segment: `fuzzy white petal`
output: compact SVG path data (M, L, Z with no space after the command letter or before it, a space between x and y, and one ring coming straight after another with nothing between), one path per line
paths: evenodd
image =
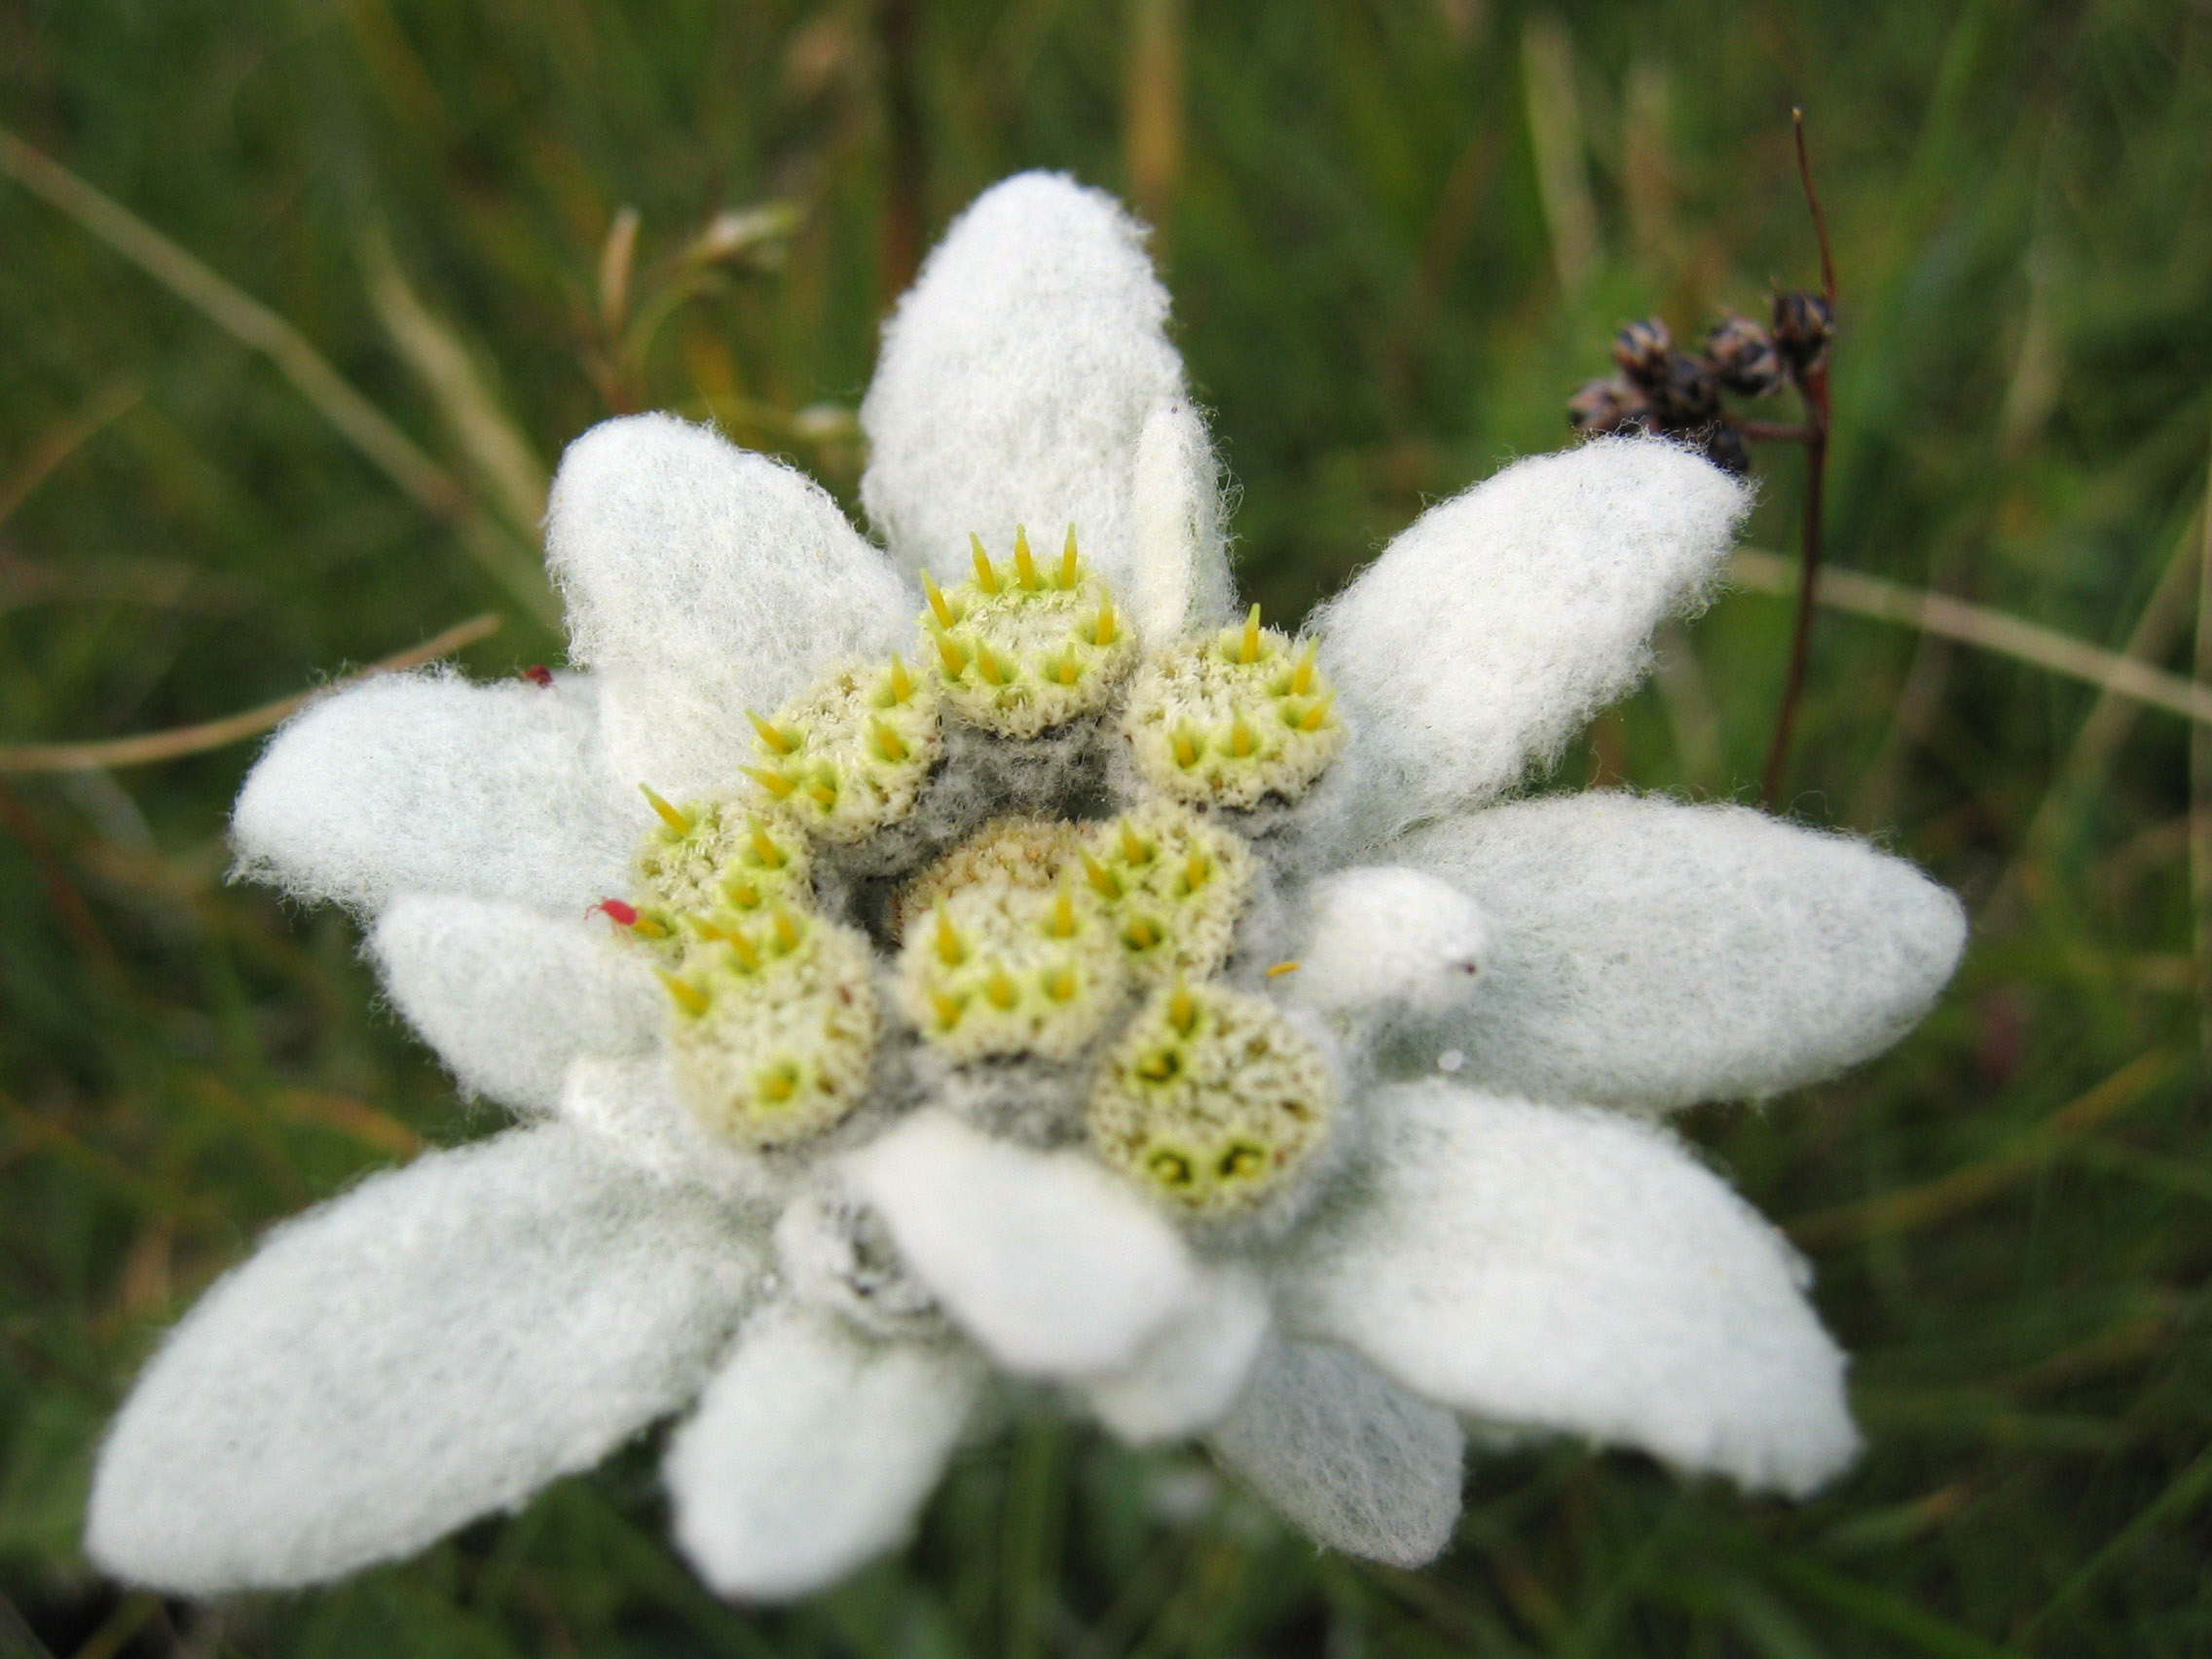
M429 671L383 676L311 706L277 731L249 774L234 810L232 832L242 875L278 884L296 897L374 911L401 891L464 894L572 913L625 885L628 860L645 822L642 801L628 802L590 759L597 691L588 680L569 678L548 688L523 682L474 686L456 676Z
M1611 438L1521 461L1422 515L1324 612L1322 661L1356 724L1337 787L1356 802L1346 837L1363 846L1405 825L1493 798L1517 783L1531 764L1548 764L1588 719L1631 689L1649 667L1653 628L1698 604L1714 581L1750 498L1746 488L1689 450L1659 439Z
M603 423L570 444L552 488L547 530L548 563L568 605L573 660L598 671L604 682L604 733L609 759L625 777L678 797L729 790L755 746L746 709L767 714L832 658L881 653L904 639L920 603L816 483L787 465L731 445L713 429L665 415L642 415Z
M1307 937L1296 954L1300 967L1288 979L1288 994L1309 1006L1329 1013L1399 1010L1433 1015L1458 1009L1479 993L1481 972L1490 949L1490 928L1480 907L1456 887L1419 870L1395 865L1342 870L1315 883L1308 898Z
M870 518L902 565L954 574L967 569L972 533L1002 555L1022 524L1043 551L1055 551L1068 524L1075 523L1084 553L1124 597L1146 596L1149 627L1165 619L1176 589L1198 609L1226 601L1229 585L1213 501L1213 464L1201 423L1187 405L1180 360L1164 332L1168 302L1143 248L1144 231L1109 197L1059 175L1031 172L1003 181L977 200L947 234L885 330L881 361L860 415L872 450L861 492ZM1140 508L1139 448L1147 455Z
M1123 1440L1146 1445L1198 1433L1220 1419L1244 1387L1270 1329L1270 1307L1265 1289L1251 1270L1232 1265L1205 1269L1198 1297L1142 1350L1130 1367L1087 1386L1083 1395L1099 1419Z
M1199 1293L1197 1268L1172 1226L1139 1196L1083 1154L1035 1152L977 1132L940 1109L918 1112L842 1162L852 1191L880 1213L910 1271L935 1293L948 1313L1012 1372L1050 1378L1093 1379L1124 1367Z
M1131 505L1136 543L1129 607L1140 637L1156 642L1168 642L1184 631L1227 619L1234 596L1221 523L1221 475L1202 415L1186 402L1157 406L1143 422L1134 461Z
M378 920L367 943L394 1007L440 1055L465 1089L521 1109L551 1110L557 1105L568 1064L582 1055L622 1055L650 1048L664 1020L667 999L637 951L611 937L609 924L554 917L519 905L458 898L404 895L394 901Z
M1321 1545L1406 1569L1432 1561L1448 1544L1460 1510L1464 1444L1460 1425L1450 1412L1408 1393L1350 1351L1332 1344L1277 1342L1263 1353L1245 1394L1208 1439L1209 1450L1231 1475Z
M1475 998L1426 1035L1466 1054L1465 1080L1539 1098L1658 1109L1712 1099L1762 1096L1814 1082L1890 1048L1924 1015L1955 969L1966 936L1959 901L1908 864L1854 838L1809 830L1746 809L1595 793L1518 803L1423 829L1391 847L1392 854L1448 877L1496 921L1496 941Z
M704 1391L696 1414L674 1437L663 1470L674 1501L676 1540L709 1584L723 1595L753 1599L793 1598L829 1584L902 1542L958 1441L979 1388L982 1368L964 1346L882 1342L863 1336L830 1315L785 1303L763 1313L741 1333L732 1359Z
M1371 1102L1374 1142L1366 1177L1302 1240L1279 1304L1285 1326L1342 1341L1430 1400L1490 1420L1575 1433L1644 1449L1684 1469L1724 1472L1747 1486L1803 1495L1838 1471L1858 1449L1842 1387L1845 1362L1803 1297L1808 1271L1778 1234L1661 1127L1599 1109L1568 1109L1495 1098L1439 1082L1382 1089Z
M562 1121L600 1140L609 1156L669 1183L701 1188L737 1206L758 1206L769 1214L787 1189L793 1169L706 1129L677 1096L663 1050L623 1056L582 1055L566 1068L556 1111Z
M163 1345L114 1423L94 1473L86 1549L104 1569L130 1581L189 1595L313 1582L412 1552L476 1516L516 1504L553 1477L590 1465L640 1427L685 1403L704 1382L763 1274L763 1248L714 1202L608 1162L575 1130L549 1124L421 1159L275 1230L252 1258L216 1284Z

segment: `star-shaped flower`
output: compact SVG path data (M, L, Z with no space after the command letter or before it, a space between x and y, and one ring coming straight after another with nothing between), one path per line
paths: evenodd
M1832 1476L1855 1451L1840 1356L1805 1301L1806 1267L1659 1119L1676 1107L1793 1089L1884 1049L1916 1021L1951 973L1964 936L1957 903L1898 859L1739 809L1605 793L1507 798L1646 667L1653 628L1709 591L1746 503L1741 487L1680 447L1618 438L1522 462L1423 515L1296 642L1232 611L1213 450L1187 390L1138 229L1102 195L1028 174L991 190L956 226L891 324L863 418L873 449L862 494L888 558L796 471L662 415L608 422L569 449L547 529L578 670L546 685L394 676L328 699L282 730L248 779L235 817L243 870L360 913L392 1002L471 1090L514 1108L520 1125L381 1176L276 1231L170 1335L116 1420L94 1481L88 1548L117 1575L185 1593L305 1583L410 1552L682 1412L665 1459L680 1545L718 1589L761 1598L808 1592L896 1543L1003 1376L1046 1386L1132 1442L1201 1436L1225 1468L1323 1544L1407 1566L1440 1551L1458 1512L1463 1423L1578 1434L1795 1495Z

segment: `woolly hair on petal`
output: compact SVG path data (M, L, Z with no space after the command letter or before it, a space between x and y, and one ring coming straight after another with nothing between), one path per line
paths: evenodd
M1285 1326L1335 1338L1435 1404L1504 1424L1543 1428L1643 1449L1685 1470L1723 1472L1749 1487L1803 1496L1841 1470L1859 1448L1843 1392L1844 1360L1803 1296L1808 1271L1778 1234L1663 1128L1610 1112L1533 1105L1433 1082L1379 1089L1371 1101L1372 1138L1365 1180L1299 1241L1282 1288Z
M1402 866L1368 866L1338 871L1312 884L1307 896L1308 930L1288 990L1296 999L1324 1012L1399 1011L1438 1015L1465 1006L1481 992L1482 968L1491 951L1491 927L1480 907L1460 891L1433 875Z
M1084 1400L1112 1432L1130 1444L1149 1444L1195 1435L1218 1421L1242 1391L1271 1329L1270 1302L1262 1279L1251 1268L1232 1264L1206 1267L1198 1297L1139 1353L1133 1364L1082 1389Z
M627 782L644 782L676 799L727 788L753 751L747 709L773 709L826 663L841 657L878 655L903 639L916 598L816 483L788 465L730 445L713 429L655 413L604 422L571 444L553 484L547 527L548 563L568 606L572 657L603 680L604 747L610 766Z
M435 670L384 676L312 705L277 731L244 782L231 827L240 876L273 882L301 900L333 902L372 913L402 892L460 894L573 914L621 884L637 832L636 808L589 761L597 694L590 682L568 677L545 688L526 682L482 685Z
M864 1336L828 1314L787 1304L767 1309L742 1331L730 1360L706 1388L696 1413L675 1435L664 1464L679 1545L710 1585L724 1595L754 1599L789 1599L826 1586L903 1541L960 1437L981 1385L982 1370L972 1351L956 1345L883 1342Z
M1202 424L1187 403L1181 360L1164 334L1168 301L1144 250L1144 232L1112 198L1060 175L1033 171L1005 180L980 196L951 228L886 327L880 361L860 415L871 448L861 493L870 518L902 565L944 570L964 562L972 534L993 549L1010 545L1017 525L1054 545L1072 521L1086 558L1118 593L1144 600L1144 626L1170 632L1226 600L1230 588L1215 501L1218 481Z
M1817 832L1732 805L1691 805L1608 792L1530 800L1426 827L1388 848L1389 854L1439 873L1496 920L1496 940L1476 996L1426 1030L1427 1047L1460 1049L1470 1069L1462 1079L1515 1094L1655 1110L1709 1100L1763 1096L1816 1082L1891 1047L1924 1016L1957 966L1967 932L1959 900L1908 864L1849 836Z
M1549 764L1587 719L1633 688L1649 667L1654 627L1698 606L1714 582L1751 497L1747 488L1691 451L1663 440L1623 436L1526 460L1420 516L1321 616L1322 661L1359 729L1336 786L1350 797L1346 844L1368 844L1404 826L1493 798L1516 784L1531 765Z
M841 1161L842 1171L856 1195L877 1209L912 1273L935 1293L947 1313L1010 1371L1041 1378L1100 1378L1127 1366L1200 1292L1197 1266L1171 1225L1128 1187L1080 1153L1039 1153L983 1135L940 1109L926 1109Z
M1409 1570L1430 1562L1448 1545L1460 1510L1464 1442L1459 1424L1450 1412L1407 1393L1354 1354L1332 1344L1277 1341L1263 1351L1246 1391L1206 1441L1225 1471L1319 1544Z
M412 895L399 897L379 918L367 944L394 1007L440 1056L465 1089L516 1108L550 1111L558 1105L568 1065L585 1055L619 1056L650 1049L662 1025L666 997L637 951L609 937L610 927L551 916L511 903Z
M94 1470L85 1548L94 1563L126 1581L188 1595L307 1584L409 1554L473 1518L515 1504L554 1477L592 1465L620 1441L695 1395L760 1283L764 1247L705 1193L667 1186L611 1161L578 1130L548 1124L424 1158L276 1229L257 1252L213 1287L160 1348L116 1419Z

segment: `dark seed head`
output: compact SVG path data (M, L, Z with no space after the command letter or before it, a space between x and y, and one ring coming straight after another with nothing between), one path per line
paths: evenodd
M1651 404L1660 425L1665 431L1690 431L1703 427L1720 413L1719 388L1710 368L1700 359L1677 353L1669 358L1663 380L1652 389Z
M1621 378L1587 381L1569 400L1567 408L1570 424L1577 430L1593 433L1610 433L1629 427L1645 425L1648 418L1646 403L1641 393Z
M1782 380L1782 365L1773 337L1766 329L1743 315L1730 314L1708 333L1707 354L1716 381L1726 389L1750 396L1762 396L1774 390Z
M1725 471L1736 476L1748 475L1751 465L1750 455L1741 434L1736 427L1724 422L1716 422L1700 436L1699 443L1709 460Z
M1664 322L1657 317L1629 322L1619 331L1614 343L1613 353L1616 364L1635 384L1648 388L1656 386L1664 377L1668 360L1673 350L1671 336Z
M1833 311L1822 296L1806 292L1790 291L1776 294L1773 301L1773 339L1786 364L1800 372L1821 360L1833 336Z

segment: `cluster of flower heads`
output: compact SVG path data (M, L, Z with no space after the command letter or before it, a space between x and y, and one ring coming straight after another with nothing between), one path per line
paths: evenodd
M1023 1069L1026 1091L1056 1091L1068 1106L1029 1131L1045 1141L1081 1138L1104 1161L1190 1219L1247 1214L1295 1190L1327 1140L1338 1088L1322 1037L1227 974L1265 868L1231 821L1306 793L1345 738L1314 651L1261 624L1256 605L1240 626L1200 630L1142 654L1106 582L1084 563L1073 526L1057 558L1040 562L1020 530L1005 569L974 538L972 577L948 590L930 580L917 658L837 664L770 716L751 716L760 756L723 794L677 804L645 788L658 820L637 852L634 893L601 908L651 959L669 997L671 1074L682 1100L707 1129L759 1152L790 1147L833 1130L881 1088L887 1067ZM1001 813L970 775L986 752L1044 777L1042 811ZM1246 965L1246 976L1295 972L1296 963Z
M1727 314L1708 332L1702 352L1677 350L1665 322L1655 316L1629 322L1616 335L1612 351L1617 374L1584 383L1568 401L1568 421L1575 429L1597 435L1638 430L1694 443L1713 461L1738 476L1750 471L1746 424L1724 404L1723 393L1761 400L1787 384L1802 388L1825 364L1833 337L1833 310L1822 295L1792 291L1775 295L1770 327L1737 313Z

